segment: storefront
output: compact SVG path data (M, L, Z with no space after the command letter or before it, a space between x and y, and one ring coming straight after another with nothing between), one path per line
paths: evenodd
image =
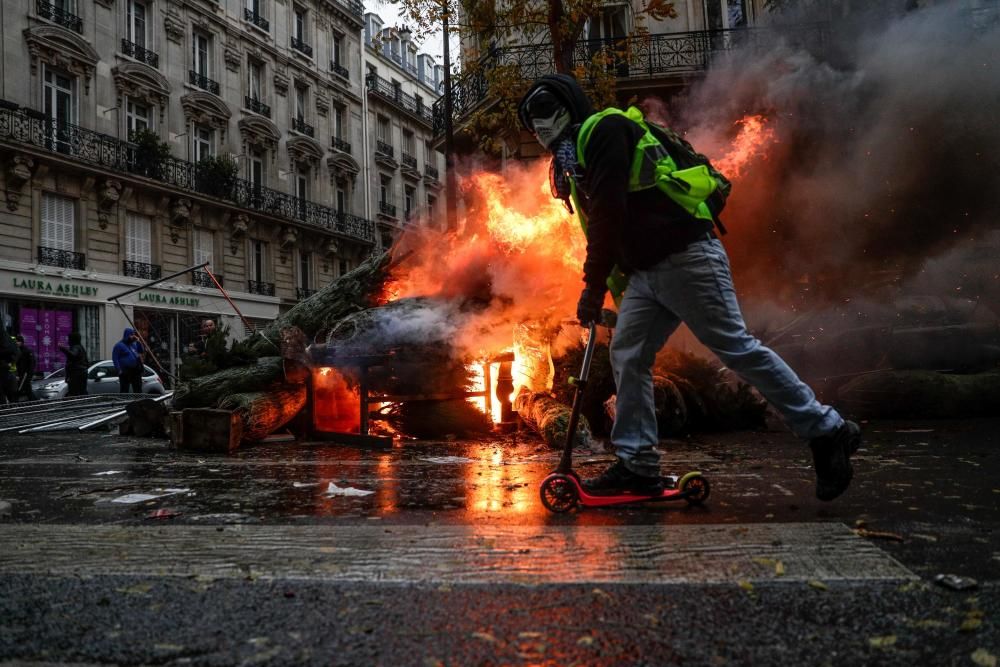
M38 372L45 373L62 367L65 359L57 347L66 345L69 332L79 332L91 362L110 358L113 345L119 341L125 328L134 325L151 350L149 365L162 372L164 382L176 375L183 354L193 348L202 336L206 320L211 320L216 327L228 327L231 338L242 338L245 334L243 323L223 295L213 288L168 282L137 290L115 303L107 300L143 283L131 278L24 265L16 268L0 268L0 319L12 334L21 334L38 359ZM229 295L246 318L254 322L267 322L277 317L279 299L238 293Z

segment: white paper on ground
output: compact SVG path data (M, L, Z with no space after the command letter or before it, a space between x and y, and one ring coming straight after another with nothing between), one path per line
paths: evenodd
M419 460L432 463L439 464L471 463L475 461L470 458L458 456L436 456L434 457L419 457Z
M153 490L157 493L129 493L110 500L114 503L125 504L132 504L151 500L165 496L189 492L190 488L158 488Z
M359 489L352 487L340 487L331 481L325 493L329 496L365 496L373 493L375 491Z
M98 472L93 474L93 476L105 476L119 474L123 473L125 471L115 470L110 470L108 471Z

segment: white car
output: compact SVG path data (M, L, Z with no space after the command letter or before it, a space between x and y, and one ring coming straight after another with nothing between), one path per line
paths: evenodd
M87 377L87 386L88 394L107 394L120 392L118 373L111 360L97 361L89 367ZM68 386L65 376L65 368L61 368L50 373L43 378L32 382L34 392L39 399L58 399L66 397L68 390ZM142 377L142 393L156 395L166 393L159 375L151 368L145 365Z

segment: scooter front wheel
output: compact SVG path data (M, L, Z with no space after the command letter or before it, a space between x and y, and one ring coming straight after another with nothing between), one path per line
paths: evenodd
M577 508L580 499L577 486L574 480L567 475L553 474L544 480L540 488L540 498L545 508L554 513L565 513Z
M710 485L707 479L699 472L689 472L682 477L676 486L690 505L701 505L710 496Z

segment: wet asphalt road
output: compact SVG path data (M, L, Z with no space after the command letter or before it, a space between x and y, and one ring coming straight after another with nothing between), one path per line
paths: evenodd
M312 443L272 444L245 448L232 457L180 454L158 440L136 440L107 434L0 436L0 519L0 661L144 664L525 665L931 664L991 664L1000 654L998 575L1000 571L1000 465L995 420L969 422L871 423L856 461L856 481L845 497L827 505L814 500L808 450L785 432L719 434L666 443L665 473L701 469L713 483L712 496L704 508L662 504L549 516L537 500L537 486L557 457L526 435L472 443L455 441L407 443L382 453ZM943 571L978 579L978 590L953 592L932 582ZM577 457L581 473L596 472L611 459L600 452ZM354 497L327 494L330 483L373 493ZM316 547L308 562L292 563L287 553L306 550L314 534ZM167 494L144 502L113 502L136 493Z

